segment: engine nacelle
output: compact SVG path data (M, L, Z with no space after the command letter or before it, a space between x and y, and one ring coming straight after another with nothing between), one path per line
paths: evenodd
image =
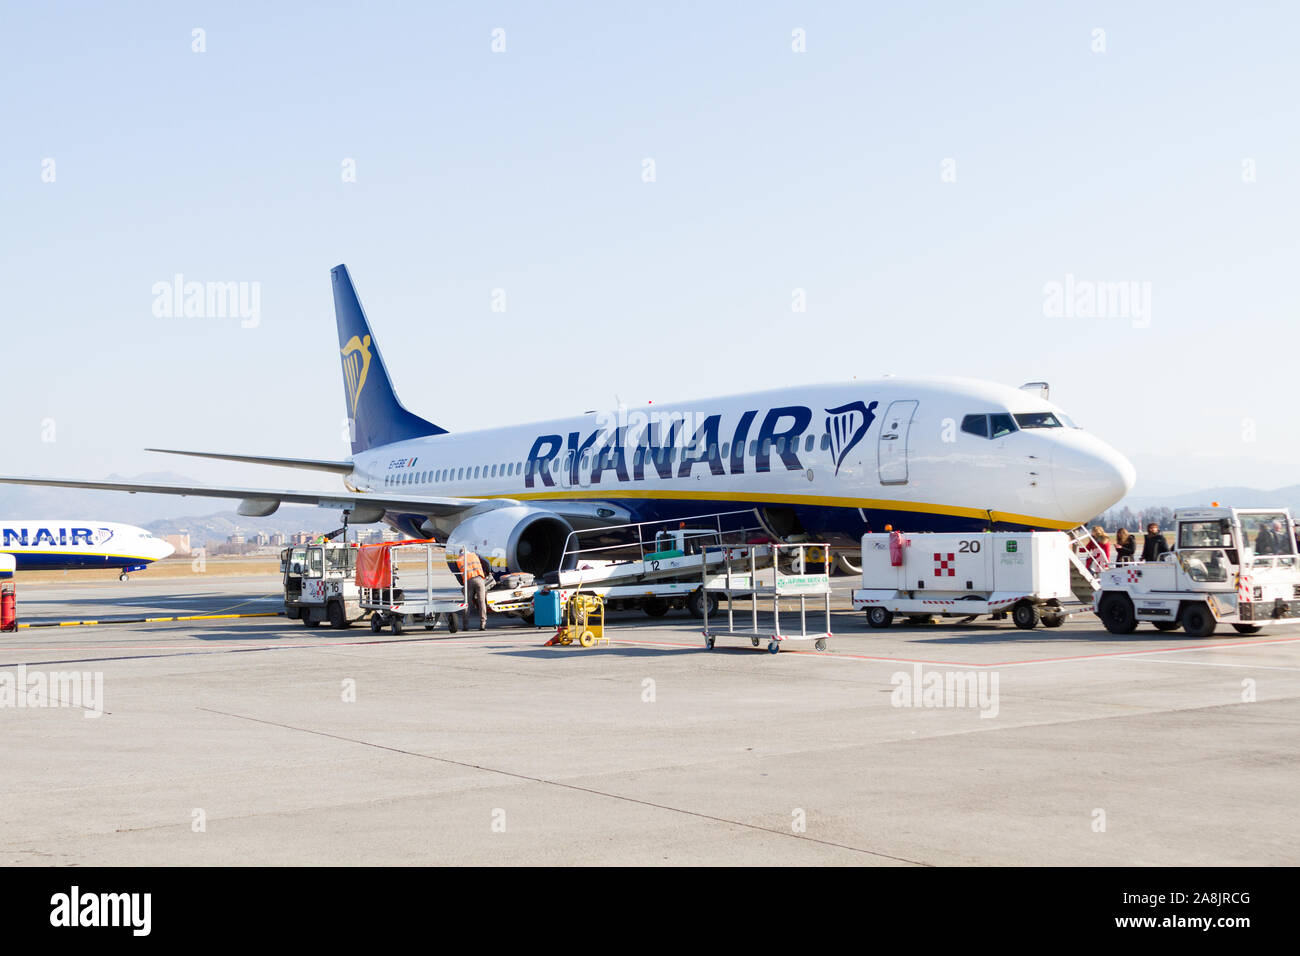
M471 515L456 526L446 540L446 550L449 560L462 549L475 551L492 562L494 570L522 571L537 576L559 569L566 541L573 528L567 520L552 512L525 505L513 505Z

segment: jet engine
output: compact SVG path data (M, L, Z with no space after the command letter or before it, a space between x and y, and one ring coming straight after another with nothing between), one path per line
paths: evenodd
M559 569L568 535L574 530L568 520L552 512L526 505L513 505L469 515L453 529L446 541L447 555L452 556L462 549L472 550L491 560L498 570L502 561L509 571L520 571L538 576Z

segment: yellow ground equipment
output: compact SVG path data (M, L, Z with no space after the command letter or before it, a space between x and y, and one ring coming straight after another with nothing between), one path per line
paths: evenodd
M565 622L558 629L555 636L545 646L557 644L568 645L575 641L585 648L589 648L602 641L608 644L608 639L604 634L605 611L603 598L597 594L579 592L572 595L566 603Z

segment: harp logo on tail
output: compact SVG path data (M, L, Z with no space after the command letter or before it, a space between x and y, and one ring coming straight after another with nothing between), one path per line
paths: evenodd
M875 410L879 402L874 401L868 406L861 401L855 401L826 411L828 416L825 425L830 441L830 448L835 465L835 472L837 476L842 463L850 452L866 434L875 418Z
M356 417L358 401L366 380L371 359L370 347L371 341L370 335L365 335L363 339L353 335L341 350L344 376L352 417Z

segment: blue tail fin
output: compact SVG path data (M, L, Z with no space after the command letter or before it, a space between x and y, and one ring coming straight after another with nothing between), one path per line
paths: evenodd
M392 386L376 341L370 328L345 265L340 264L331 270L346 401L351 423L351 444L354 455L373 447L413 438L447 433L444 429L408 411L401 403Z

